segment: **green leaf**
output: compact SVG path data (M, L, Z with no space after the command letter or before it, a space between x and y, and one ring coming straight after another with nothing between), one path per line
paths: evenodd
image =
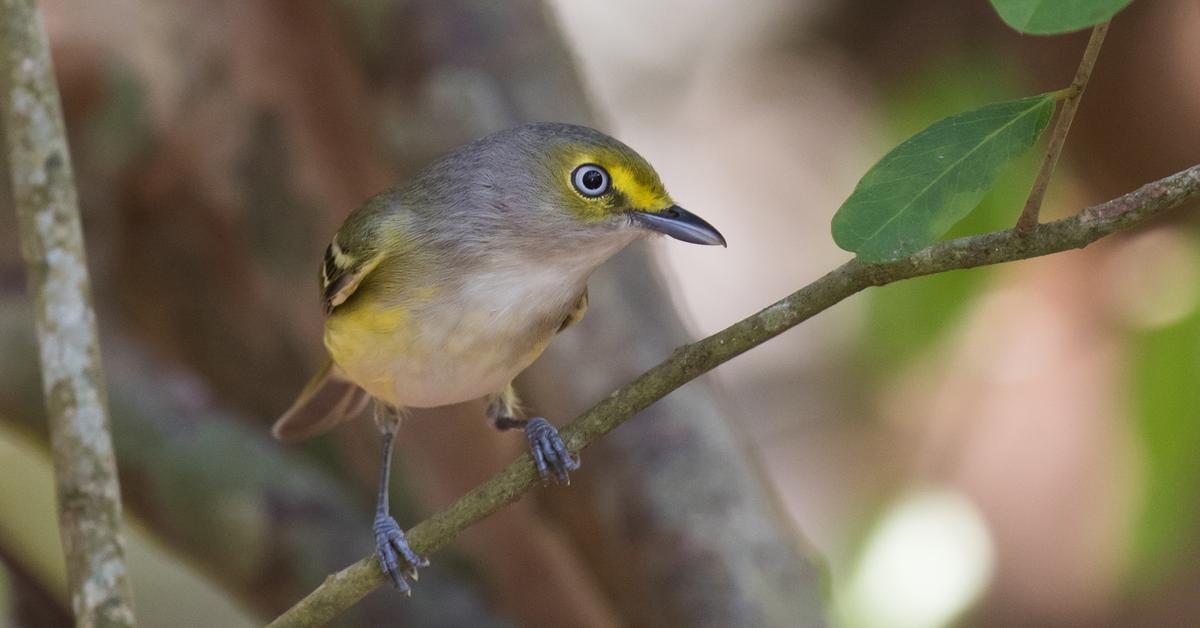
M866 316L862 332L858 337L862 377L871 385L885 386L910 364L959 329L959 323L978 297L991 286L996 267L984 267L968 272L942 273L876 288L866 295ZM880 133L888 142L897 143L917 132L946 110L965 110L985 99L999 99L1019 88L1024 72L1010 57L989 55L981 57L948 57L939 60L925 72L883 94L881 118L885 125ZM1038 167L1039 155L1030 150L999 176L977 207L944 235L950 238L1013 227L1014 209L1024 202Z
M867 172L833 218L832 229L834 240L843 249L854 252L867 261L878 261L905 257L933 243L977 205L1005 167L1035 144L1055 109L1054 94L1046 94L1014 101L998 103L940 120L896 147Z
M1130 4L1133 0L991 0L992 5L1003 20L1014 29L1023 33L1045 35L1065 33L1093 26L1109 20L1118 12Z

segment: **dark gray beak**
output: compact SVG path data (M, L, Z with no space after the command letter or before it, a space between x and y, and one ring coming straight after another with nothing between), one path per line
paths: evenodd
M672 206L660 212L631 211L630 215L635 223L645 228L659 232L682 241L695 244L727 246L725 239L717 229L701 218L689 212L678 206Z

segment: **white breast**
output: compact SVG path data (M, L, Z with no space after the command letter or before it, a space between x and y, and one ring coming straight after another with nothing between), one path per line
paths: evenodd
M417 341L407 355L397 357L390 369L396 404L415 407L432 407L474 399L500 391L539 355L583 291L584 281L555 270L534 270L521 273L499 270L481 274L470 281L470 287L460 292L456 298L442 302L422 313L418 322Z

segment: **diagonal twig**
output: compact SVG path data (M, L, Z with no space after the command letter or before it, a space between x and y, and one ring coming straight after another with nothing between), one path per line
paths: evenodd
M717 333L676 350L669 358L620 388L575 419L561 432L569 448L576 453L638 412L698 376L797 325L861 290L910 278L961 269L1021 260L1083 247L1107 235L1138 226L1190 200L1200 198L1200 164L1115 199L1087 208L1073 217L1033 227L1029 232L999 231L941 242L904 259L880 263L848 262L782 300ZM406 534L414 551L425 556L445 546L463 530L516 500L538 482L528 453L442 511L421 522ZM386 581L373 555L327 577L323 584L271 623L269 628L322 625Z

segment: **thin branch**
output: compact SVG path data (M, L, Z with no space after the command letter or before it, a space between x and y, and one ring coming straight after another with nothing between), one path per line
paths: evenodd
M1083 247L1105 236L1143 224L1153 218L1192 199L1200 198L1200 164L1102 204L1086 208L1074 217L1040 225L1022 235L1014 230L988 233L939 243L904 259L880 263L850 261L789 296L714 335L677 349L669 358L623 386L570 423L562 432L570 451L577 452L667 394L721 364L799 324L863 289L921 276L1031 258ZM466 494L445 510L416 525L407 533L410 544L419 554L428 555L445 546L463 530L518 499L537 483L531 459L525 454L496 475ZM270 624L269 628L301 627L324 624L386 581L373 555L329 576L323 584Z
M34 298L42 378L56 478L60 533L67 561L68 584L77 626L133 626L134 614L124 555L119 487L106 407L105 388L75 187L45 28L33 0L0 0L0 124L4 129L22 253L26 261L29 288Z
M1080 102L1088 83L1109 27L1109 22L1104 22L1094 27L1075 76L1070 86L1063 91L1063 104L1047 146L1045 155L1034 182L1029 196L1017 223L1017 230L1022 233L1027 232L1039 223L1039 215L1049 183L1055 169Z

